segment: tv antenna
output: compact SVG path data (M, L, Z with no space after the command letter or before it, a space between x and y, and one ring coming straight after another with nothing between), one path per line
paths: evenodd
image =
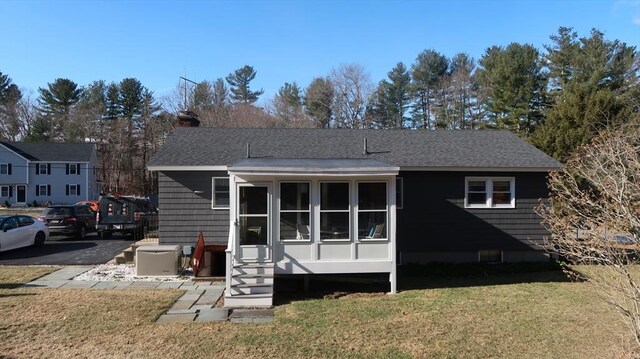
M187 92L188 87L187 82L197 85L198 83L189 79L185 78L187 77L180 76L180 80L184 80L184 111L187 111L188 109L188 101Z

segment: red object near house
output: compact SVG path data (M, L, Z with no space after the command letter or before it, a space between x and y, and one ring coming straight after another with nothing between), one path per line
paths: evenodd
M194 253L192 267L193 272L195 277L198 272L204 265L204 261L205 245L204 236L202 232L200 232Z

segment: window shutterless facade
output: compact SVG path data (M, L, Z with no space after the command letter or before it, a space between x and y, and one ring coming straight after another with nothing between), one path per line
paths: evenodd
M327 240L349 241L351 232L350 219L350 182L320 182L320 240Z
M9 186L0 186L0 197L6 198L10 197L10 191Z
M229 177L213 177L212 180L212 209L229 209L230 205L230 200Z
M309 241L311 234L310 219L311 209L310 182L280 182L280 196L279 213L280 217L279 228L279 236L280 240L296 240Z
M511 177L467 177L465 180L465 208L515 208L515 178Z

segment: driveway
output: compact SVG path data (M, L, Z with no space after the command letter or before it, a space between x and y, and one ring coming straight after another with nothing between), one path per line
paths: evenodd
M90 233L85 240L77 240L72 238L60 237L51 237L42 247L26 247L5 252L0 252L0 265L90 265L106 263L134 242L131 237L123 236L115 236L107 240L101 239L94 233Z

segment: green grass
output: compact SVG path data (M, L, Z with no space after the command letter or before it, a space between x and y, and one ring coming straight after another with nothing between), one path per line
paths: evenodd
M559 272L519 273L515 271L491 274L462 271L446 278L425 275L417 276L405 275L400 279L406 289L395 295L380 293L352 293L332 299L320 296L314 299L278 297L274 322L260 325L223 323L153 324L154 320L180 296L180 291L126 290L0 289L0 357L47 357L54 351L59 358L78 357L192 358L197 357L228 358L550 358L619 358L625 353L630 339L615 314L601 300L588 282L570 282ZM0 267L0 277L10 276L4 267Z

